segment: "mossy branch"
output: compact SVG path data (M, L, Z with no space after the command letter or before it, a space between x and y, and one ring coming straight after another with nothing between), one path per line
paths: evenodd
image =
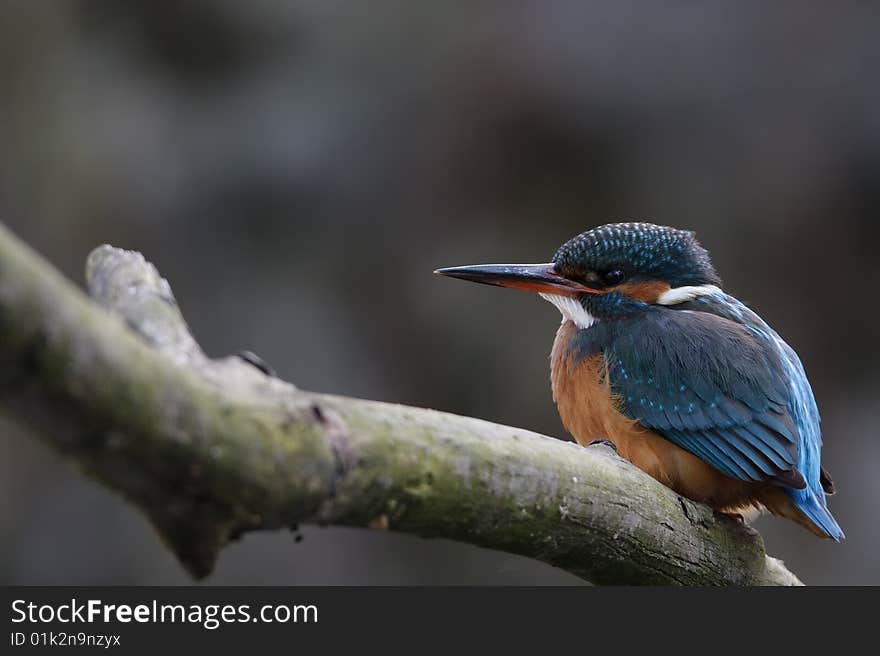
M223 546L246 531L310 523L370 527L452 539L539 559L598 584L796 585L801 582L778 561L767 556L757 532L676 495L601 445L585 448L514 428L429 410L306 392L266 374L240 358L208 359L191 336L167 283L140 254L102 246L88 257L87 276L90 299L0 224L0 401L98 480L123 494L149 517L168 546L195 577L207 576Z

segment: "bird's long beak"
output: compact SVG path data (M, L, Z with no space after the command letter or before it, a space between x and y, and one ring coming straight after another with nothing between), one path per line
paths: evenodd
M588 287L559 275L555 270L552 262L544 264L505 264L461 266L438 269L433 273L483 284L512 288L532 292L571 296L586 293L598 294L603 292Z

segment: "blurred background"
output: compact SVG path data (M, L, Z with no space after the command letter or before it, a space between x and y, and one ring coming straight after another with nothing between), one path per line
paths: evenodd
M880 392L876 347L880 181L880 44L876 3L604 2L469 2L220 0L167 2L61 1L47 5L23 0L0 4L0 219L78 283L88 251L103 242L143 251L169 280L197 339L215 357L250 348L302 388L431 407L511 424L566 438L550 396L547 357L559 318L556 308L522 294L438 279L430 274L438 266L495 261L547 261L561 242L585 229L614 220L648 220L696 230L732 293L754 307L801 354L822 409L826 462L840 490L829 504L849 537L842 545L821 541L783 519L758 520L769 550L809 584L880 584L879 445L875 428ZM0 584L176 584L190 581L139 513L77 471L7 417L0 416ZM304 527L298 543L289 532L250 535L224 552L208 584L568 584L579 580L543 564L448 542L358 530Z

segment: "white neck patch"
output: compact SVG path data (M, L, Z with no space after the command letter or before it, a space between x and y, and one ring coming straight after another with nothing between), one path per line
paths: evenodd
M581 304L577 299L572 297L545 293L539 293L540 296L558 308L563 317L563 322L570 319L579 329L585 329L590 327L595 324L598 320L585 310Z
M703 285L699 286L685 286L669 289L658 297L656 303L662 305L675 305L684 302L689 301L701 296L713 295L721 292L720 288L715 285Z

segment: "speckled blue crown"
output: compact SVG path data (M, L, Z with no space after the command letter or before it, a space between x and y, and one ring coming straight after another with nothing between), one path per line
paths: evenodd
M699 244L693 232L648 223L635 222L603 225L578 235L561 246L553 259L558 270L566 275L578 275L590 270L601 271L620 269L627 273L629 277L664 280L674 287L686 285L720 284L720 280L711 263L708 252Z

